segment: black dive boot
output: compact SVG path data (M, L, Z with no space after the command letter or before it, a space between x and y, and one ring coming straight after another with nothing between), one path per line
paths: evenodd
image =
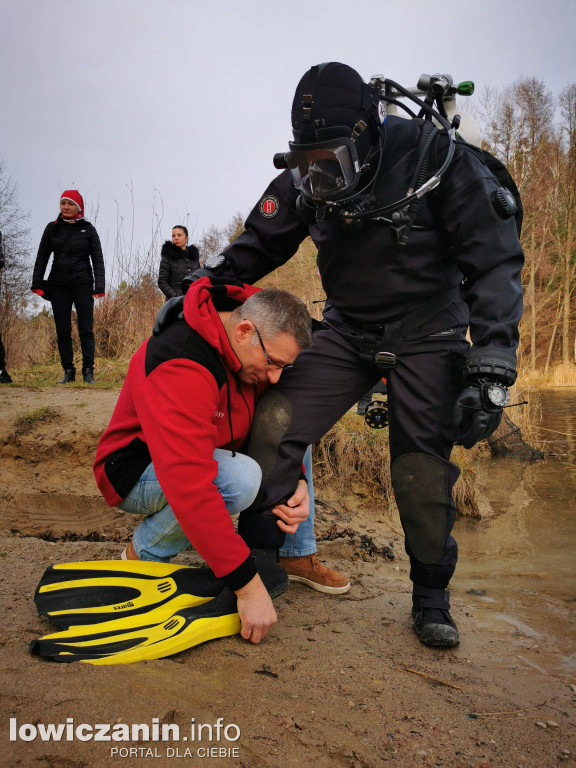
M76 369L73 367L64 370L64 375L63 379L58 382L58 383L62 384L75 382Z
M267 550L263 549L252 549L251 554L254 558L259 574L271 598L274 599L284 593L288 588L290 584L286 571L279 563L279 551L274 549Z
M93 377L93 367L83 367L82 372L84 383L91 384L95 384L95 381Z
M4 384L8 384L13 383L11 378L7 370L5 368L1 370L0 371L0 383Z
M413 607L412 611L413 627L421 642L427 646L445 648L457 646L460 641L458 630L450 614L449 592L447 590L426 588L415 584L413 590Z

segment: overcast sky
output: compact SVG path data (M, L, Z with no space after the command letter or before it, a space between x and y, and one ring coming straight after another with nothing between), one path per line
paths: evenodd
M290 137L290 108L294 89L303 72L320 61L340 60L356 68L365 79L379 72L407 86L415 85L420 73L449 72L456 80L474 80L478 91L485 85L504 87L523 75L541 78L555 94L576 78L576 0L439 0L308 0L304 2L231 0L0 0L0 157L18 188L20 207L29 212L34 252L46 223L57 216L61 191L76 187L84 196L88 218L93 217L110 259L120 214L127 237L133 229L135 246L147 248L154 224L163 207L162 240L168 239L173 225L187 220L195 241L212 225L223 227L237 211L246 216L274 175L272 155L287 148Z

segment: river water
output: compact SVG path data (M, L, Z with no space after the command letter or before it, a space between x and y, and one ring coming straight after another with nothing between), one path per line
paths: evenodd
M547 454L543 460L528 463L510 459L486 459L479 463L478 476L481 487L495 514L487 520L459 519L453 531L459 545L460 559L452 587L481 625L493 629L495 640L513 637L520 662L548 673L575 674L576 668L576 390L566 388L538 393L542 416L537 430L540 437L537 446Z

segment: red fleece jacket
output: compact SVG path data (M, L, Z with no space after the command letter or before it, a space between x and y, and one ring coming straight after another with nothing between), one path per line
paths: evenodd
M242 382L235 376L241 365L230 344L213 302L216 292L207 277L192 284L185 298L184 315L186 323L219 352L228 380L220 389L213 374L199 362L178 356L165 360L151 370L146 354L149 338L134 355L109 426L100 439L94 464L94 472L98 486L108 504L114 506L122 501L106 473L105 462L110 455L127 446L137 437L147 445L160 484L171 507L189 541L220 578L232 575L233 589L244 585L256 573L246 544L236 532L221 495L213 482L219 469L213 455L215 447L230 448L230 424L236 450L240 449L248 437L252 422L256 395L254 386ZM226 285L226 299L242 303L259 289L247 285L241 286Z

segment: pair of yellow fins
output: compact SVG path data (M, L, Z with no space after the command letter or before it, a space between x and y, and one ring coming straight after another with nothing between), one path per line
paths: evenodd
M169 656L209 640L240 633L240 622L234 593L206 567L191 567L144 561L95 561L60 564L48 567L38 585L34 598L38 613L63 630L33 641L30 647L31 653L59 662L79 661L96 665L124 664Z

